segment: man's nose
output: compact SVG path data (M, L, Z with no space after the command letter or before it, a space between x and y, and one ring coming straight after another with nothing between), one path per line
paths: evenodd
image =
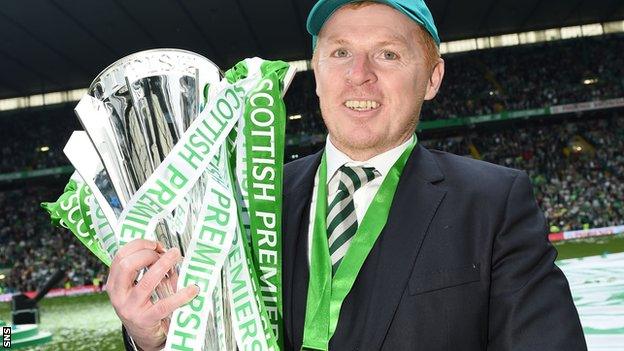
M376 75L373 69L373 64L367 55L354 55L350 65L346 73L346 76L348 83L358 86L363 84L375 82L377 79Z

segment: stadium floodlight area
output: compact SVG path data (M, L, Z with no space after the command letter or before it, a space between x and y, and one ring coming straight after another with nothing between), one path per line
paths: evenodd
M69 102L78 102L87 91L86 87L85 89L78 89L66 91L55 92L5 99L0 99L0 111L6 111L23 109L46 106L68 103Z
M479 50L492 48L512 46L530 44L575 38L597 36L624 32L624 21L609 22L581 25L517 33L461 40L441 43L440 48L441 53L445 54Z
M610 22L589 24L540 30L460 40L440 43L440 54L447 54L480 50L501 47L515 46L575 38L597 36L618 33L624 33L624 20ZM76 102L86 93L87 88L56 92L4 99L0 99L0 112L14 110ZM290 61L289 64L293 65L299 72L312 70L311 59L304 60Z

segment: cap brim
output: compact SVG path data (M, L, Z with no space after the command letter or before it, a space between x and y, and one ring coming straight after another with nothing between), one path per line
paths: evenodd
M310 12L308 17L306 26L309 33L314 36L318 35L322 27L326 21L335 11L341 7L346 4L355 1L353 0L329 0L325 1L321 1L317 2Z
M327 0L317 2L310 12L306 25L307 30L313 37L313 46L315 46L316 38L325 23L333 13L345 4L357 1L358 0ZM440 45L440 40L437 34L434 23L426 23L420 16L405 8L404 5L392 1L376 0L374 1L376 2L387 5L395 9L421 25L427 30L437 44ZM430 16L429 9L423 4L427 12L428 16Z

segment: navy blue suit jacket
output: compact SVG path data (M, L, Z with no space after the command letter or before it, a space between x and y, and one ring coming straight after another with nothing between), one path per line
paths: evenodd
M336 332L330 342L330 350L501 350L566 350L587 350L583 334L566 278L554 264L557 253L547 239L546 221L534 198L528 176L523 172L439 151L430 151L417 144L405 167L392 204L388 220L343 304ZM320 161L321 152L286 164L284 178L283 242L283 272L285 337L287 350L299 350L302 342L308 280L307 248L309 212L314 176Z

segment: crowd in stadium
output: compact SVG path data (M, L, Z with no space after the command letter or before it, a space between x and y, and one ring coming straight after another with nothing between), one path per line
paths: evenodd
M594 228L624 224L624 153L624 119L621 110L616 117L585 120L530 123L521 127L509 126L505 128L486 128L461 132L451 137L429 139L424 138L420 141L429 148L443 150L527 171L533 182L537 201L547 217L551 232L589 228ZM0 285L10 289L36 289L45 277L52 274L51 269L70 267L68 279L72 285L90 284L93 278L106 272L104 267L66 230L51 227L48 216L39 206L39 202L55 200L61 189L37 188L22 189L0 192L0 244L3 248L0 254L0 267L13 267L12 272Z
M610 37L586 38L542 43L527 46L509 47L458 54L445 57L446 72L442 86L434 101L424 106L422 115L425 120L473 116L494 113L504 110L517 110L537 108L562 104L624 97L624 57L617 52L624 52L624 40L620 35Z
M519 128L508 126L504 129L472 131L456 137L422 141L428 147L477 158L505 166L527 171L533 183L537 201L547 217L552 232L603 227L624 224L624 153L624 117L616 117L555 124L531 125Z
M0 248L0 268L11 268L5 278L0 281L0 292L5 293L20 291L34 291L41 287L48 278L58 270L65 270L66 277L61 286L76 286L92 284L94 278L108 274L104 266L68 230L61 228L56 228L51 225L50 218L39 204L45 201L55 201L63 189L44 187L35 187L0 192Z
M624 97L624 55L618 54L624 51L624 39L621 34L566 40L445 55L446 68L445 77L440 91L434 100L424 104L421 119L425 121L429 120L480 115L508 110L527 109L561 104ZM62 109L39 110L29 111L7 118L0 118L0 173L45 168L68 164L61 150L73 129L80 129L77 119L73 117L73 103ZM298 145L315 144L325 131L319 112L312 71L299 72L285 97L288 114L303 116L288 125L287 132ZM41 151L41 146L48 146L50 151Z
M610 111L586 121L537 122L516 127L489 127L473 129L437 139L422 138L422 143L432 148L444 150L527 171L533 181L536 197L548 220L551 232L624 224L624 127L624 111L614 117ZM508 109L526 109L567 103L624 97L624 55L623 37L611 36L569 40L456 54L446 57L446 76L440 92L434 101L424 104L422 115L423 120L481 115ZM0 291L34 290L56 269L67 269L66 283L72 285L90 284L95 277L107 274L105 267L66 230L51 227L48 215L39 207L39 202L56 200L61 191L61 187L20 188L0 192L0 268L11 268L6 278L0 281ZM5 173L69 165L61 150L72 130L80 128L71 110L73 106L46 110L28 110L0 118L0 174ZM310 145L317 149L324 141L325 130L318 109L312 72L304 72L297 76L286 98L287 109L290 115L301 114L302 118L290 120L287 125L289 147Z

